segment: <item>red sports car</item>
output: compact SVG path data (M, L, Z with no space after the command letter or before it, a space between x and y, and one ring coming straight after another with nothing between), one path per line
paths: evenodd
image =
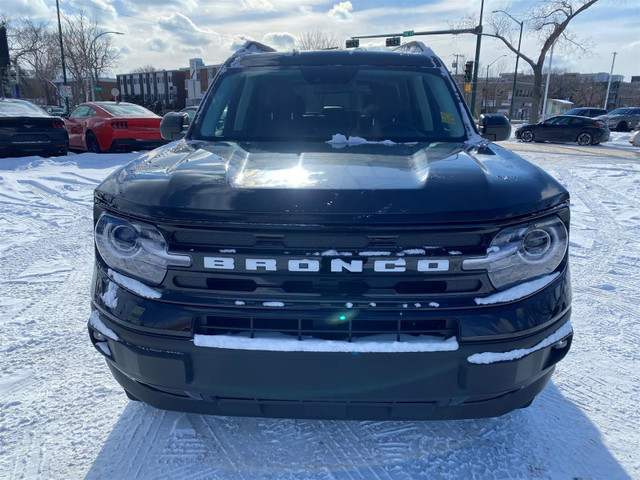
M75 108L65 120L65 125L69 135L69 148L98 152L141 149L153 149L168 142L161 137L159 126L162 118L141 106L134 104L122 102L91 102L82 104Z

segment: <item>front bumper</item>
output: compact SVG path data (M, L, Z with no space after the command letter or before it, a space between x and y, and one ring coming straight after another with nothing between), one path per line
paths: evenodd
M298 418L369 419L448 419L498 416L530 403L550 379L556 363L564 357L571 346L572 333L569 323L567 280L563 274L556 282L525 300L508 305L486 307L475 313L477 321L487 320L493 311L503 333L494 335L460 336L457 349L449 351L390 353L318 352L248 350L197 346L189 333L182 331L170 332L135 324L135 314L123 322L99 301L102 294L96 294L89 329L92 342L105 357L115 378L129 394L158 408L209 414ZM528 309L540 309L535 314L546 315L549 299L568 305L561 311L556 310L539 325L520 331L506 325L505 307L513 311L513 318L522 318ZM178 306L165 305L165 309L152 307L162 302L140 298L120 288L118 302L124 305L134 300L152 315L169 317ZM482 357L490 363L469 361L474 355L488 352L495 354ZM472 332L471 327L460 331Z

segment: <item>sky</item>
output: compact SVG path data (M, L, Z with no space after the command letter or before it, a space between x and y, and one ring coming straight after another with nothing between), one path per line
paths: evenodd
M333 34L341 44L350 36L394 33L409 30L428 31L454 28L465 17L480 14L480 0L383 1L379 0L329 0L59 0L62 14L72 15L82 11L101 25L104 31L119 31L125 35L112 35L113 45L119 49L119 68L110 74L126 73L138 67L149 64L160 69L175 69L188 66L189 58L200 57L207 64L220 64L247 39L259 40L281 50L289 50L298 35L317 30ZM552 68L570 72L595 73L610 72L614 51L618 53L613 74L623 75L628 82L632 75L640 75L640 3L636 0L599 0L596 4L575 18L568 29L580 44L589 45L589 53L585 54L560 45L554 51ZM414 36L428 45L451 67L455 54L461 54L465 60L473 60L475 53L475 35ZM499 40L483 37L480 77L514 70L515 56ZM0 12L10 18L24 16L57 24L55 0L13 0L3 2ZM499 15L490 13L495 10L506 10L515 18L525 20L529 1L485 0L485 16ZM533 58L538 58L540 42L525 25L521 51ZM362 47L384 49L384 38L360 42ZM526 63L520 61L519 71L528 71ZM489 73L484 68L491 64Z

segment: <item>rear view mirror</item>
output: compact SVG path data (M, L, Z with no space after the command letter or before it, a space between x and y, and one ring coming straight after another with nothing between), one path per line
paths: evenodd
M187 113L169 112L162 118L160 128L161 136L166 140L172 141L179 140L183 138L189 125L189 119Z
M509 119L503 115L499 114L482 114L480 117L479 128L481 136L486 139L492 141L501 141L509 139L511 135L511 125Z

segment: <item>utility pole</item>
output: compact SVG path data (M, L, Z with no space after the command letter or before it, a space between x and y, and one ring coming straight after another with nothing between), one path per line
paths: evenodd
M67 86L67 79L65 61L63 44L63 40L61 24L59 4L59 0L56 0L57 15L59 31L59 40L61 52L61 56L63 77L63 82L64 86ZM69 98L65 96L65 101L66 113L68 116L69 112Z
M459 63L458 59L459 57L463 57L464 59L464 55L462 54L451 54L456 58L455 63L455 75L458 75L458 67Z
M607 88L606 95L603 107L605 109L607 109L608 100L609 96L611 83L612 81L612 77L615 61L616 55L617 57L617 52L613 52L613 57L610 74L609 76Z
M484 4L484 0L482 0L481 4L481 8L479 20L477 38L475 58L475 66L473 75L472 86L471 104L470 107L472 117L475 117L475 106L477 91L477 84L479 64L481 44L482 34L482 27Z

